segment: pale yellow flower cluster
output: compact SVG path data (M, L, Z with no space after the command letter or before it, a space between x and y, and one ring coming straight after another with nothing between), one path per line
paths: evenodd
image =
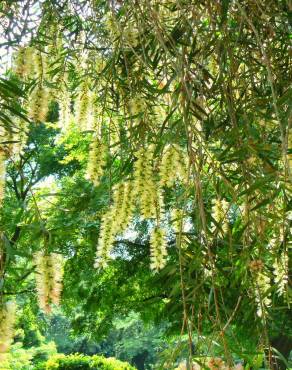
M24 79L33 77L34 66L33 62L34 58L34 49L31 47L20 47L16 55L15 62L15 66L14 68L17 75Z
M100 141L100 140L96 135L92 140L89 151L89 155L86 174L86 178L91 181L92 181L95 186L97 186L100 184L100 180L103 174L104 170L105 169L103 169L106 164L107 153L108 149L106 145Z
M6 157L5 153L1 148L0 150L0 202L2 202L4 198L5 192L5 186L6 168Z
M34 71L41 82L45 79L46 76L48 71L47 56L44 52L42 52L39 50L33 50L33 61Z
M48 113L48 106L50 98L49 92L48 91L46 87L39 83L33 90L29 98L28 104L28 114L31 119L35 121L41 122L45 121Z
M159 188L158 183L155 179L155 176L153 168L153 161L154 149L153 145L148 147L139 149L135 154L137 159L134 165L134 182L135 194L137 198L140 205L140 209L141 215L145 218L160 218L163 211L163 200L161 192Z
M167 243L165 231L161 228L157 227L153 229L153 230L150 237L150 260L151 258L150 268L155 271L158 271L164 267L166 263L167 249Z
M277 293L280 295L284 295L288 282L288 254L284 252L279 256L279 258L274 261L273 266L274 272L273 270L275 283L277 286Z
M17 54L15 64L15 70L18 75L22 78L27 79L37 79L37 82L30 95L28 101L28 113L30 118L35 121L45 121L48 112L48 108L51 98L49 91L44 84L47 72L47 58L45 53L28 46L29 47L22 47Z
M110 257L110 255L116 236L124 232L128 226L132 218L134 210L133 193L133 186L131 182L124 182L117 185L113 195L113 203L112 205L102 218L100 232L97 248L95 263L95 268L105 267Z
M13 339L15 318L16 306L15 302L11 301L6 302L1 305L0 306L0 367L1 365L1 354L2 354L6 353L9 349L10 346Z
M59 305L61 296L62 288L63 269L62 262L62 258L59 254L53 253L47 254L41 251L35 254L36 272L35 277L38 296L39 305L40 309L47 313L51 312L51 304Z
M107 29L111 36L111 38L113 42L117 39L121 37L123 38L123 45L125 45L131 47L135 47L138 45L139 39L139 32L137 28L133 22L129 23L125 26L119 25L119 24L116 19L112 16L110 16L107 20L105 24Z
M64 131L69 127L71 120L71 115L72 117L71 110L71 98L70 93L67 89L63 89L63 90L58 98L59 112L59 118L58 120L59 128Z
M123 30L123 38L127 46L135 48L138 45L139 41L139 32L135 27L133 24L128 26Z
M187 181L187 173L188 175L187 166L187 158L181 147L174 144L169 146L165 148L162 158L160 166L160 182L162 186L172 187L178 179L184 183Z
M212 210L212 218L220 225L223 232L224 233L220 232L222 236L228 232L229 227L228 216L229 204L226 200L222 199L216 199L213 201ZM212 228L213 233L217 228L217 226L213 223Z
M143 98L134 98L129 101L129 110L131 115L134 116L138 115L139 114L144 112L146 108L146 104Z
M257 315L260 317L264 316L263 315L263 309L267 308L267 307L271 306L271 301L270 294L267 294L267 292L270 288L270 279L267 275L260 271L259 272L255 274L256 282L256 293L255 297L258 308L257 309Z
M6 162L9 157L12 156L16 159L22 154L24 148L27 141L28 134L29 130L29 123L24 120L18 120L16 127L13 128L13 130L8 130L4 127L0 127L0 139L1 143L0 152L0 202L3 200L5 191L6 165Z
M93 93L90 89L87 80L79 86L79 89L75 103L76 121L81 131L92 130L94 124L95 114L94 107L94 103L95 97Z

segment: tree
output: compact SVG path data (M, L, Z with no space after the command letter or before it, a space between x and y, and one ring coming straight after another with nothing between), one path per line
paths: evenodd
M34 269L46 283L36 285L48 311L61 289L54 284L54 258L61 254L66 261L63 298L65 310L72 316L76 329L98 336L110 328L115 317L134 310L149 320L167 318L174 332L188 334L189 364L197 353L216 353L215 343L219 343L221 355L230 367L234 362L234 353L243 358L248 347L266 352L266 367L286 366L283 361L275 362L275 348L287 358L291 348L290 316L291 286L291 259L288 252L291 223L291 73L288 41L291 6L287 1L270 1L268 6L259 1L124 1L80 1L58 2L47 0L43 2L3 2L3 19L8 25L6 34L8 47L13 49L13 68L9 72L19 89L27 94L18 93L19 104L24 106L31 121L32 135L24 152L16 160L8 158L15 148L5 141L3 163L9 162L6 193L2 213L3 233L1 251L1 300L11 293L19 280L23 291L34 289L31 273ZM49 178L56 185L52 193L41 181ZM36 269L33 254L37 250L42 254ZM3 134L15 135L8 122ZM12 213L14 217L9 221L7 215ZM14 103L9 100L10 112Z

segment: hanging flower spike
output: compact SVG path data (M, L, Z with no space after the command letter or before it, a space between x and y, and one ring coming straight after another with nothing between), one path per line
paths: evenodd
M36 270L36 274L35 274L39 305L40 309L47 313L51 313L51 303L59 305L62 288L62 278L63 274L62 265L62 257L59 255L54 253L50 254L46 254L42 251L35 254Z
M159 185L155 180L155 176L152 163L153 159L154 152L154 148L151 144L148 148L142 148L138 150L135 154L137 159L134 165L134 183L135 195L139 202L142 216L146 219L149 218L154 218L161 217L160 213L163 213L163 198L160 190Z
M104 172L104 168L106 164L107 151L108 149L106 145L104 144L95 136L92 140L89 150L89 155L86 174L86 178L91 181L96 186L100 185L100 180Z
M157 227L153 229L153 230L150 237L150 249L151 253L150 258L151 261L150 266L152 270L157 271L161 270L164 267L166 263L167 249L167 244L166 235L164 230L158 227Z
M95 262L94 267L97 268L106 268L114 243L116 235L120 234L126 230L132 218L134 210L133 183L127 181L117 185L113 193L113 203L109 210L104 215L101 222L100 233L98 242Z
M278 259L275 260L273 264L274 272L273 270L275 283L277 286L277 291L278 295L284 295L288 282L288 254L284 252L283 252Z
M187 163L186 158L181 148L177 145L167 146L163 154L160 166L160 184L169 188L175 185L175 181L179 180L185 183L187 179Z
M267 292L270 288L270 278L261 272L259 272L256 277L256 302L258 306L257 313L258 317L262 317L263 315L263 309L264 309L271 306L271 301L270 294L266 294Z
M28 113L30 118L35 121L40 122L44 122L46 119L48 111L48 107L50 98L48 91L42 84L38 84L33 90L31 95L29 99Z
M225 200L220 199L216 199L213 201L212 210L212 218L221 226L222 232L220 232L221 236L223 236L227 233L229 228L228 215L227 215L229 207L229 203ZM217 228L217 227L214 223L212 226L212 231L214 232Z
M0 148L0 202L2 202L4 198L5 192L5 186L6 168L6 155L4 151Z
M21 78L25 79L31 77L33 77L34 65L34 60L33 49L34 48L26 46L28 47L20 47L16 55L14 69L15 69L15 73Z
M9 301L0 306L0 354L2 354L8 352L10 346L13 339L14 333L15 314L16 310L16 306L15 302L11 301Z

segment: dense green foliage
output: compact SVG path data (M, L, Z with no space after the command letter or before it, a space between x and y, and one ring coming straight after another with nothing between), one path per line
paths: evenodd
M0 97L0 197L2 201L0 213L0 364L13 342L24 344L18 351L26 351L27 361L52 337L52 322L56 306L60 303L75 336L84 339L84 353L104 353L130 362L140 368L162 365L172 370L184 357L189 365L202 357L211 358L220 357L231 369L239 360L249 366L286 367L292 346L291 283L291 197L292 193L291 62L289 43L291 36L291 1L235 0L210 1L200 0L131 0L121 1L85 0L21 0L17 1L3 0L0 5L1 56ZM95 366L89 357L73 356L48 358L48 364L83 362L85 366ZM79 340L66 337L55 339L60 351L71 353ZM140 319L149 325L145 330Z

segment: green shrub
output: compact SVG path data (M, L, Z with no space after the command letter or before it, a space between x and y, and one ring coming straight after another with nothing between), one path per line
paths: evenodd
M62 370L93 370L134 370L134 368L127 363L117 360L113 358L105 358L101 356L96 355L91 357L80 354L76 354L66 355L61 354L50 357L47 361L37 365L35 370L56 370L54 369Z
M32 347L33 353L33 357L32 362L35 364L46 361L52 356L57 354L57 351L56 346L54 342L50 342L48 343L44 343L42 344L38 347Z

